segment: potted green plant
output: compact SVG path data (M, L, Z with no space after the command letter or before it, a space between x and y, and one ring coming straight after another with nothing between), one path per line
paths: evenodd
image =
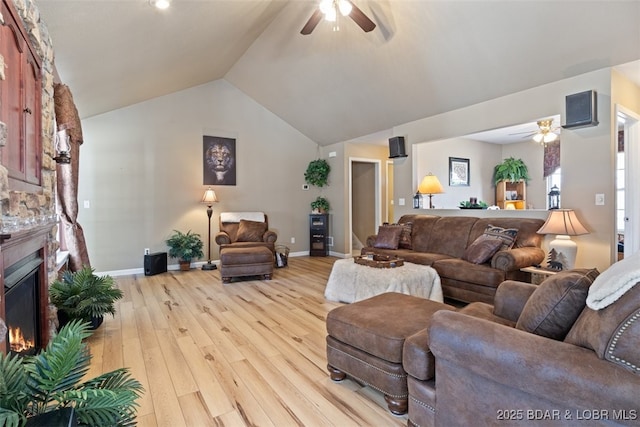
M35 421L54 411L68 411L76 416L80 425L99 426L130 426L135 424L137 401L144 389L141 384L124 368L105 373L93 379L81 382L90 367L91 356L84 339L90 336L89 325L78 321L73 321L62 328L45 349L33 357L22 357L16 354L0 354L0 426L20 426L25 424L29 418L33 418L34 425L49 425L45 420Z
M330 208L330 206L329 201L325 198L321 196L319 196L313 201L312 201L310 205L313 213L323 213L327 212Z
M115 301L123 297L122 291L115 287L114 279L110 276L98 276L94 274L94 269L85 265L81 270L74 272L68 270L63 273L61 278L53 282L49 289L50 301L58 308L58 317L61 325L75 319L90 323L94 330L102 323L104 315L108 314L115 315Z
M310 162L305 173L305 180L308 184L313 185L319 187L325 187L328 183L328 176L331 168L327 161L323 159L318 159Z
M166 243L170 248L168 256L179 259L180 269L183 271L188 271L192 260L200 258L204 256L203 249L203 243L199 234L193 233L189 230L187 233L183 233L177 230L174 230L174 234L169 237L166 241Z
M523 181L528 182L530 179L527 166L522 159L517 159L510 157L503 160L503 162L495 166L494 171L494 182L496 185L501 181L507 181L514 182Z

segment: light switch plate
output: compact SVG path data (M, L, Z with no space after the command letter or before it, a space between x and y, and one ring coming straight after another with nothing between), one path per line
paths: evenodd
M405 204L405 199L403 198L399 198L398 201L399 206L404 206Z
M595 205L605 205L605 195L602 193L599 193L595 194Z

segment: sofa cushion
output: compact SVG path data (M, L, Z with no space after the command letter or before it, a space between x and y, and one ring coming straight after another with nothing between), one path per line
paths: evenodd
M500 250L507 250L513 247L517 237L518 229L514 228L505 228L496 226L489 224L486 228L481 237L488 239L496 239L501 241L502 245Z
M462 259L477 264L482 264L486 262L500 249L503 244L501 239L488 238L484 235L477 238L464 252Z
M586 305L586 299L589 287L593 282L599 273L597 269L577 269L560 272L545 279L533 293L525 305L516 325L516 328L552 339L563 340Z
M411 238L413 223L411 222L405 222L407 223L397 224L402 226L402 230L398 247L402 249L407 249L412 250L412 242Z
M265 222L261 222L246 220L242 219L239 223L236 241L241 242L259 242L263 240L263 236L267 229L267 225Z
M640 281L614 303L600 310L594 310L588 307L584 309L566 337L565 342L593 350L599 358L608 360L636 374L640 375L640 329Z
M390 249L398 249L402 231L404 227L397 225L383 225L379 227L377 236L374 245L375 248Z

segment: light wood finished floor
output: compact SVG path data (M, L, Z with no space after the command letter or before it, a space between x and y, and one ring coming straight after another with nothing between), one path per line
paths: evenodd
M335 257L290 257L288 267L275 270L272 281L249 280L223 285L218 270L208 271L193 269L188 272L175 271L148 277L141 275L116 277L117 283L126 296L117 303L117 316L108 318L88 341L93 357L89 378L120 367L128 367L147 390L139 402L138 425L143 426L359 426L405 426L408 418L390 415L380 393L349 380L333 383L326 372L325 321L327 313L341 304L326 301L322 295Z

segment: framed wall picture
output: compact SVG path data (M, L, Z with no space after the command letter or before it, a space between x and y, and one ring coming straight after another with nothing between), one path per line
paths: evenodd
M203 185L236 185L236 140L231 138L217 137L204 135L203 140Z
M453 157L449 157L449 186L470 186L470 180L469 178L470 174L469 159Z

